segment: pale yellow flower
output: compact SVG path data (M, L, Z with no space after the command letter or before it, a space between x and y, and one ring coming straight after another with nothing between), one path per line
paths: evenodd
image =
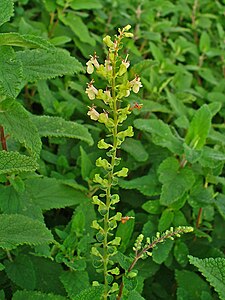
M88 87L86 89L85 94L86 92L90 100L94 100L97 94L98 94L98 90L93 86L93 82L92 80L89 84L88 82Z
M135 79L134 79L130 82L132 87L132 89L134 93L138 93L140 88L141 86L142 88L142 82L141 84L140 77L138 76L136 76Z
M88 115L89 115L91 119L97 121L99 117L99 113L96 111L94 107L89 107L88 106L89 110L87 114Z
M87 67L87 72L88 74L92 74L94 72L94 68L95 66L98 70L99 66L99 62L98 64L96 53L95 52L94 56L89 56L91 57L89 61L86 63Z

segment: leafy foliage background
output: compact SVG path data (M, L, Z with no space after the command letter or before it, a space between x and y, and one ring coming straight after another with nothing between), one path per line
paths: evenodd
M0 260L0 299L100 299L101 287L91 287L92 280L101 280L101 275L96 274L90 255L90 249L94 241L95 231L90 226L96 215L90 199L95 190L92 179L96 172L95 161L102 154L95 144L105 134L102 126L90 121L87 115L87 106L91 104L84 91L89 78L85 71L85 63L95 51L101 60L105 51L102 45L102 37L107 34L114 34L116 29L131 23L135 37L125 45L132 65L128 76L140 75L144 86L140 94L132 96L129 101L131 105L143 103L142 110L134 110L126 124L135 126L135 138L125 141L121 150L122 165L130 167L129 179L119 181L119 192L122 200L117 208L125 216L134 216L135 220L119 225L115 235L123 238L115 261L121 268L126 269L135 239L140 232L150 237L173 226L190 225L195 228L195 232L173 242L169 240L153 251L153 258L138 262L138 277L126 283L127 299L225 299L224 271L224 228L225 210L224 181L225 141L224 137L225 49L225 1L196 0L160 1L89 0L83 1L22 0L16 1L3 0L0 5L0 122L7 137L7 149L0 150ZM95 77L95 84L100 86L101 78ZM96 100L98 106L103 105Z

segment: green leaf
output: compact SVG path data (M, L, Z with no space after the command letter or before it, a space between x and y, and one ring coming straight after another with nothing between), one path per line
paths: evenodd
M210 186L206 188L203 186L201 182L193 186L190 192L189 199L188 201L191 206L199 208L200 207L205 207L212 203L213 202L214 194L215 193L212 186Z
M148 158L148 154L143 145L141 142L141 141L133 139L126 139L121 146L121 148L132 156L135 160L139 162L143 162L147 160Z
M22 78L22 64L20 60L16 58L16 54L12 48L8 46L0 46L0 94L4 95L11 98L15 98L18 94L20 90L21 86Z
M145 298L144 298L135 290L131 291L130 291L128 295L128 299L131 300L145 300Z
M38 48L42 48L48 50L54 49L54 46L49 42L45 39L42 38L38 36L31 35L25 34L27 35L22 35L18 33L14 32L9 32L11 33L0 33L0 46L15 46L19 47Z
M1 0L0 3L0 26L6 22L10 20L11 16L13 15L14 9L14 5L12 0Z
M225 195L221 194L219 194L216 199L215 202L215 204L219 212L225 221Z
M198 72L201 77L208 82L216 86L217 84L218 86L218 79L215 77L211 68L205 68L201 67Z
M182 144L181 140L174 136L169 126L162 121L160 120L152 120L138 119L134 121L134 125L136 128L146 132L151 133L153 142L157 145L168 148L170 151L176 154L182 154L183 150L182 149Z
M128 246L130 242L130 240L132 236L134 228L134 223L135 223L134 219L129 219L124 225L121 221L117 229L116 233L116 237L121 237L121 240L120 245L118 248L120 252L124 253ZM127 214L127 216L130 216L135 217L134 211L129 211Z
M200 109L196 111L193 118L191 122L187 133L185 139L186 144L190 146L190 147L198 150L202 148L204 145L210 129L211 125L211 113L207 105L205 103Z
M146 69L148 70L152 67L158 64L154 61L150 59L146 59L144 60L143 60L132 66L129 72L133 78L136 74L140 74L141 75Z
M125 189L136 189L142 193L143 195L150 196L158 195L160 194L160 190L159 183L157 179L156 174L150 174L148 175L139 177L128 181L129 180L125 180L119 179L119 186Z
M196 257L189 255L189 260L191 264L198 268L198 269L210 284L211 285L212 285L219 295L220 299L225 299L225 258L210 258L200 259Z
M1 186L0 192L2 197L0 204L0 207L3 213L8 214L20 214L31 218L35 220L39 220L41 222L45 221L44 220L41 208L33 202L33 199L25 192L27 191L23 192L20 193L16 191L12 185L8 186Z
M27 193L35 204L41 207L42 210L49 210L53 208L62 208L68 206L76 205L82 203L86 203L88 199L83 193L72 188L62 183L58 180L53 178L49 178L35 178L26 180L25 184Z
M123 254L119 251L113 256L113 260L120 265L120 267L127 271L129 268L133 260L132 258L127 256Z
M63 286L59 278L62 274L63 270L61 265L49 259L33 256L35 255L29 255L19 254L13 262L7 261L6 264L6 272L9 278L17 285L23 288L26 285L26 289L33 289L38 290L42 292L51 293L65 294ZM33 279L32 283L33 285L29 287L29 281L31 284L31 279L28 278L28 267L31 266ZM30 262L26 264L26 260Z
M38 167L38 165L34 158L23 155L17 152L9 151L0 151L0 174L17 173L24 172L28 172L35 171Z
M186 298L179 297L180 300L185 299L201 299L201 297L202 291L207 292L210 294L210 289L208 285L200 276L193 272L185 270L175 270L175 275L178 286L177 292L177 296L181 294L182 293L183 294L182 290L186 291L185 296Z
M151 52L156 61L162 62L164 59L164 55L160 49L159 50L159 46L158 48L154 43L150 42Z
M5 267L1 262L0 264L0 271L2 271L6 268ZM0 298L1 300L1 295Z
M28 112L24 109L22 105L17 102L13 102L13 104L6 109L2 109L0 112L0 124L2 125L9 135L13 137L26 147L29 151L31 155L35 156L37 158L40 154L42 144L36 127L31 120Z
M53 94L51 90L50 90L46 80L39 80L37 83L37 87L41 105L42 105L46 114L55 114L56 110L54 106L57 100L55 96ZM34 120L34 122L38 123L38 121L39 117L33 116Z
M181 169L178 161L173 157L169 157L163 161L160 165L158 169L159 177L160 182L163 184L162 189L162 193L160 199L160 204L169 206L170 205L182 197L186 191L187 191L194 185L195 179L193 171L187 167Z
M98 0L86 0L83 2L82 2L79 0L72 0L74 1L70 2L70 7L74 9L75 10L80 10L89 9L87 10L94 9L101 9L102 7L102 3Z
M85 289L78 294L72 299L74 300L97 300L101 299L102 294L104 290L104 288L101 284L100 286L95 286Z
M204 53L210 50L210 37L206 31L203 31L200 37L199 46L200 51L203 53Z
M161 264L166 261L167 257L168 257L171 250L174 242L171 240L167 239L166 241L161 244L158 244L157 247L153 248L152 255L153 261L157 263L157 264Z
M14 214L10 215L6 215L2 214L0 217L0 247L6 249L11 249L15 248L19 245L26 244L32 245L36 245L46 243L50 243L53 241L53 237L50 231L46 227L43 223L22 215Z
M67 75L71 75L75 73L83 71L82 65L75 58L70 56L66 50L58 49L51 51L47 51L43 49L35 49L33 50L28 50L20 51L16 52L17 61L18 60L22 62L23 74L24 80L33 82L34 81L53 78L57 76Z
M173 211L169 209L165 209L162 214L159 220L158 229L160 231L164 231L170 227L173 221L174 217L174 213Z
M74 14L69 12L66 17L62 15L59 16L60 20L66 25L69 26L74 33L80 40L81 42L89 44L92 46L95 46L96 42L94 38L92 38L88 30L88 28L85 24L80 16Z
M76 272L71 271L67 271L62 274L61 278L60 278L64 286L69 297L72 299L81 291L84 290L90 286L89 280L88 273L83 271L74 271Z
M37 291L19 291L19 290L14 293L12 300L25 300L23 299L30 300L65 300L68 298L59 295L51 294L42 293Z
M179 240L177 240L174 247L174 256L177 262L183 267L185 267L186 266L188 262L188 258L189 250L186 244L183 242Z
M160 204L159 200L150 200L146 202L142 205L142 208L146 211L151 214L160 214L163 208Z
M93 140L90 133L89 133L87 128L84 125L70 121L67 121L62 118L58 117L42 116L32 116L32 120L39 132L40 136L44 136L44 137L48 136L53 137L63 137L79 139L89 144L89 145L93 145Z
M87 206L89 199L81 192L73 188L72 188L58 180L53 178L40 178L36 178L28 179L24 181L25 185L25 191L20 193L15 190L12 186L2 186L0 189L1 198L0 207L3 212L9 214L14 213L18 213L40 221L44 220L43 219L42 210L49 210L55 208L62 208L75 205L82 203Z
M93 170L94 166L92 162L87 154L81 146L80 145L81 159L81 174L83 179L87 181L90 179L90 175L92 170Z

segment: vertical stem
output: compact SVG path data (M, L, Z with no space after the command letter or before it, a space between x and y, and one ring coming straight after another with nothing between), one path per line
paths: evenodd
M196 228L199 228L201 220L202 212L202 207L199 208L197 219L196 222Z
M109 185L106 191L106 202L107 212L105 216L104 217L104 229L105 237L103 243L103 260L104 280L104 290L103 299L107 299L108 295L108 281L107 277L108 273L108 263L109 259L108 252L108 241L109 219L109 211L111 195L111 189L115 164L116 159L117 143L118 122L117 109L117 101L115 88L116 84L116 60L117 52L114 52L114 55L112 63L112 76L111 87L113 103L113 118L114 122L113 135L113 151L111 159L111 169L109 173L108 174L108 179Z
M7 151L6 136L5 138L4 130L3 126L0 126L0 135L1 145L3 150Z

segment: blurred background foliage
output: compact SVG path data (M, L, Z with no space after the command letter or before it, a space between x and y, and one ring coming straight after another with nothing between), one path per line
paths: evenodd
M117 208L125 216L135 216L135 222L130 221L118 227L116 235L123 237L119 251L128 257L136 237L141 231L146 236L152 236L158 231L164 231L172 226L191 225L196 231L175 241L168 241L153 251L153 259L139 262L137 283L126 287L130 292L130 299L219 299L217 293L188 260L187 254L200 258L224 258L225 245L224 240L225 198L224 194L225 130L225 5L225 1L197 0L129 0L17 0L15 4L15 14L10 23L6 23L0 28L0 32L16 32L33 35L47 39L56 47L65 49L83 65L83 71L73 76L69 75L52 79L40 80L26 84L18 96L18 100L31 114L61 117L68 121L74 121L88 129L94 141L93 146L80 139L59 138L55 136L42 138L42 147L38 173L48 179L49 196L55 189L54 178L79 191L79 201L71 206L68 199L67 209L56 205L60 198L56 192L48 205L41 205L46 225L53 231L58 244L51 249L46 246L35 250L37 256L54 257L56 262L43 262L44 278L50 278L53 274L47 274L51 268L55 277L53 287L44 285L41 279L33 286L20 281L15 275L15 266L6 265L6 273L0 278L0 284L9 296L17 289L38 290L47 293L53 293L74 299L81 290L89 287L92 281L98 279L89 257L90 247L94 240L94 230L89 227L96 214L89 201L96 188L91 181L96 172L95 161L102 153L95 144L105 133L102 125L89 120L87 112L90 101L85 93L86 84L91 80L85 72L85 63L95 51L101 62L106 51L101 39L107 34L114 35L117 28L131 24L134 38L126 42L122 56L129 54L130 62L129 77L133 78L135 74L140 75L143 86L140 93L124 100L134 106L143 105L141 109L135 109L125 125L134 125L135 137L126 141L120 151L123 165L129 167L129 179L119 181L119 193L122 199ZM41 278L39 267L43 258L32 256L26 247L17 252L18 265L24 260L34 268L35 277ZM20 149L19 144L9 141L10 149ZM94 85L102 87L101 78L96 76ZM93 104L104 109L104 105L97 100ZM30 178L27 182L28 187L35 183ZM13 181L16 186L20 183L18 179ZM70 199L69 190L65 197ZM120 265L121 258L117 258Z

